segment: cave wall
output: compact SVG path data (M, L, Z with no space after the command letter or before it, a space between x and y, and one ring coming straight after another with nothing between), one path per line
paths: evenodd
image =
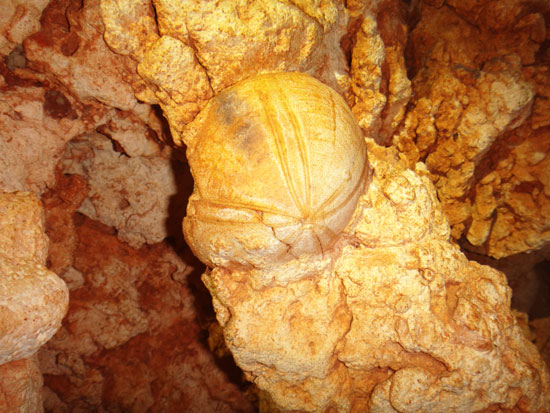
M550 10L545 2L366 1L330 2L267 2L270 6L233 7L239 2L225 1L218 10L199 1L185 1L184 14L168 2L136 1L119 22L105 10L114 2L94 0L6 1L0 24L0 191L28 191L42 198L49 245L47 266L65 281L70 291L69 310L58 333L37 353L44 384L43 398L46 411L234 411L253 411L256 395L246 386L229 357L215 358L206 343L210 327L211 348L216 346L213 309L199 277L204 268L184 244L180 225L193 184L183 151L173 143L214 94L253 74L278 70L307 72L335 89L345 98L365 135L386 146L396 148L402 161L413 170L417 162L424 162L450 225L453 240L473 259L505 272L513 289L513 306L537 318L524 325L548 363L548 262L550 258L550 72ZM175 68L176 77L164 68Z

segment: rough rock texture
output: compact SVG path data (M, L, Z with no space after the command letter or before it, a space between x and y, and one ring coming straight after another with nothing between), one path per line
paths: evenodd
M424 161L431 173L444 209L451 223L453 239L464 237L465 247L498 258L539 248L550 240L550 161L549 152L550 138L548 100L550 79L546 52L549 22L544 17L549 7L547 2L530 2L511 0L496 6L496 2L436 2L418 3L418 22L411 34L407 53L410 61L414 96L403 127L394 140L395 145L409 158L411 166L419 160Z
M57 187L43 195L47 217L47 232L51 239L50 266L59 272L71 289L70 307L61 329L39 353L40 367L44 374L46 411L55 412L80 411L134 412L145 411L157 412L178 411L207 412L251 412L252 408L236 385L232 384L223 370L219 368L203 342L197 311L202 305L192 281L196 262L188 252L182 252L183 259L163 242L134 249L119 240L112 228L91 220L76 212L90 189L82 175L64 175L59 173Z
M407 26L404 18L405 14L404 5L398 1L392 0L378 2L352 1L346 3L351 16L348 32L345 39L351 43L347 53L351 55L350 75L353 97L348 100L359 124L367 135L373 137L378 143L387 144L391 142L391 136L404 118L406 106L411 96L411 87L405 64L404 53L407 40Z
M136 75L134 62L111 52L103 40L103 25L99 15L99 1L50 1L42 14L40 30L28 37L0 62L0 89L2 96L0 103L0 187L9 190L28 190L40 195L46 188L54 185L55 167L68 141L86 132L97 130L116 141L129 156L152 155L160 151L155 141L163 136L162 123L149 105L138 102L126 80Z
M144 0L137 2L102 0L102 17L106 27L105 39L113 50L138 62L137 71L142 79L132 83L138 97L143 101L160 104L175 136L179 134L213 95L243 79L261 73L279 71L299 71L313 75L342 94L352 107L361 127L369 134L376 132L378 141L387 142L403 118L411 90L405 67L404 50L407 37L404 19L405 8L399 1L370 2L350 1L346 10L339 1L280 1L276 0L245 2L226 0L218 4L192 0L177 2L170 0ZM350 70L346 55L351 62Z
M103 25L99 15L99 1L63 1L51 1L41 17L41 29L25 40L17 59L11 56L0 67L4 76L0 82L3 97L0 101L0 187L9 190L30 190L40 195L46 188L54 186L55 166L60 158L80 142L80 157L83 151L95 154L93 140L85 141L91 132L98 132L110 139L104 138L101 145L115 149L103 151L103 158L92 165L86 163L78 167L90 180L92 201L88 200L83 208L84 213L118 229L122 238L137 247L146 242L158 242L175 231L167 224L178 201L170 198L178 189L184 197L186 191L178 186L173 170L181 169L171 160L172 156L160 141L164 135L162 122L150 106L137 101L130 85L126 81L135 75L135 61L112 53L103 40ZM75 139L65 148L70 139Z
M194 306L201 307L201 314L208 314L209 304L197 304L189 288L179 289L173 285L185 284L192 268L182 262L194 262L192 257L179 258L167 245L157 245L152 253L137 252L115 238L115 234L135 246L158 242L177 232L181 235L181 221L184 211L183 200L191 190L188 168L164 145L171 140L161 116L148 104L138 102L130 85L137 77L136 62L112 53L104 41L98 1L49 1L31 37L21 36L0 61L0 188L7 190L28 190L45 196L49 211L46 224L51 242L48 260L49 267L63 276L72 292L88 285L87 272L75 260L81 255L90 254L88 268L94 267L94 256L108 253L103 247L110 243L118 243L122 255L142 256L138 268L151 268L139 276L141 281L157 270L162 281L140 282L143 293L138 297L134 290L132 300L117 301L120 285L126 287L127 271L107 271L115 285L109 294L83 295L80 306L91 310L97 322L84 325L97 340L97 359L84 358L82 368L60 368L87 351L87 334L78 340L69 331L67 344L56 336L56 342L63 350L50 350L49 354L60 355L57 361L41 355L42 369L47 372L46 407L49 411L97 410L112 411L130 410L139 411L154 403L161 412L189 407L189 411L252 411L250 405L230 379L238 378L238 372L229 378L202 344L206 321L198 322ZM27 372L37 370L35 361L26 360L4 364L0 381L9 389L1 403L0 411L16 411L22 399L30 407L33 393L35 411L41 411L41 398L34 391L41 386L40 378ZM97 226L109 234L108 241L100 237L92 252L77 249L90 233L78 238L73 217L85 218L74 211L82 206L82 211L117 228ZM129 326L125 329L116 323L127 318ZM81 371L90 372L90 381L83 380ZM67 170L55 168L60 159ZM110 343L112 353L100 352ZM128 387L127 376L136 378ZM48 190L56 185L56 197ZM4 34L11 27L0 25ZM182 278L176 283L170 275ZM136 356L127 360L128 351ZM123 346L130 338L133 345ZM111 313L101 313L107 307Z
M50 2L43 14L41 20L42 25L40 30L25 40L24 44L26 57L30 67L44 74L51 80L80 101L91 104L97 102L103 103L109 107L127 111L140 111L139 106L143 106L142 110L147 110L145 105L140 104L136 99L130 86L125 82L135 70L135 64L129 59L113 54L108 48L103 40L104 27L99 14L99 0L76 1L72 0L58 0Z
M544 410L550 408L550 372L533 345L525 338L510 308L510 290L502 273L469 261L449 241L449 229L424 166L418 163L417 174L399 164L396 153L370 143L369 158L374 167L374 177L358 208L358 224L347 233L348 240L326 254L324 262L317 262L315 274L296 282L280 283L274 267L271 284L258 287L256 270L218 267L204 274L203 279L214 297L214 305L229 348L247 377L268 393L275 404L284 411L361 411L384 412L411 411L474 411L498 409ZM304 265L303 272L312 271Z
M119 54L130 56L138 62L138 71L143 81L134 83L135 94L143 101L160 104L174 134L178 135L214 94L242 79L258 73L277 71L298 71L311 73L344 93L349 87L345 57L338 44L347 25L347 14L339 1L305 1L281 2L277 0L244 2L225 0L218 4L194 0L177 1L168 0L140 1L136 2L109 0L101 0L102 17L106 27L105 39L111 48Z
M468 258L484 265L488 265L506 274L509 286L513 289L512 302L512 307L527 314L532 319L548 317L550 314L550 308L548 298L550 295L550 246L548 246L534 252L518 254L497 260L491 258L484 255L470 252L466 252Z
M237 389L225 381L201 345L206 323L192 318L208 312L205 303L194 301L197 311L180 330L175 309L191 307L189 293L191 257L178 258L164 245L146 246L180 230L184 199L189 190L188 170L164 144L172 141L159 113L150 103L161 103L173 131L180 132L211 97L242 78L271 70L305 71L337 89L346 99L364 132L382 145L395 144L414 170L418 160L426 161L452 226L453 236L476 259L508 272L514 306L540 318L548 315L543 275L549 256L511 255L548 245L549 113L549 55L548 4L542 1L404 1L392 0L302 1L221 1L218 8L200 0L179 2L163 0L104 1L102 14L99 0L3 1L0 10L0 190L48 193L49 269L62 275L79 303L75 312L92 316L102 330L92 331L95 326L75 327L75 334L85 330L83 340L69 333L41 359L48 370L47 408L56 411L138 411L152 402L160 405L159 411L181 408L215 410L215 398L226 411L251 408L242 398L217 394L219 389ZM0 388L10 388L10 399L0 399L0 411L22 409L23 404L40 408L36 391L41 381L32 358L0 365ZM129 257L124 270L115 271L122 258L108 264L109 288L97 287L87 253L101 263L99 246L84 248L87 237L98 237L103 254L115 250ZM319 294L312 301L310 327L325 336L323 321L339 332L350 319L347 303L313 323L318 307L337 302ZM378 367L354 382L366 401L375 385L382 382L392 372ZM162 290L178 290L159 261L166 260L186 274L180 302ZM162 287L155 291L155 311L168 314L162 329L147 300L131 301L153 285ZM548 361L546 319L534 320L537 346ZM414 354L400 357L439 372L436 364ZM268 410L275 405L265 392L259 407ZM89 355L85 350L90 336L97 351ZM128 261L144 270L144 276L131 271ZM331 363L321 357L312 361L321 367ZM141 249L135 250L115 240L115 236ZM190 349L200 348L196 365ZM103 222L107 227L82 217L81 213ZM356 302L373 299L362 292ZM506 260L486 259L487 255L510 258ZM337 292L346 290L331 278ZM132 377L131 385L125 388L124 377ZM335 344L330 336L323 350ZM65 169L54 170L61 158ZM159 302L167 302L172 310L166 310ZM402 236L412 228L401 226ZM259 306L254 316L265 313ZM215 328L208 341L215 341Z
M7 0L2 2L2 13L0 16L0 56L6 56L28 36L40 28L39 20L42 10L48 5L48 0L35 0L31 1L25 0Z
M43 406L42 388L43 380L36 355L30 358L13 361L0 365L0 411L8 413L14 412L23 413L40 413L44 411Z
M19 86L7 84L0 80L0 87L2 91L2 99L0 99L0 187L7 191L26 190L39 194L44 191L47 185L54 185L54 169L65 144L71 137L84 131L82 122L72 120L72 106L68 99L60 92L53 89L46 89L32 85L23 85Z
M313 60L297 61L295 50L306 44L291 31L286 56L276 65L267 57L278 55L273 46L286 36L285 30L271 31L289 20L307 34L307 25L292 16L312 15L303 2L254 2L222 1L215 10L207 3L188 1L183 8L163 0L133 2L105 0L101 2L107 42L115 52L134 58L141 80L132 83L137 96L144 101L161 104L175 138L195 133L195 123L189 124L213 96L244 78L271 70L303 71L314 75L344 95L364 132L383 144L394 142L411 171L396 162L397 155L375 147L378 174L357 213L357 226L349 230L343 241L317 261L304 260L280 269L275 261L268 271L237 257L240 246L222 242L207 245L230 258L205 276L229 348L250 379L269 394L271 404L287 410L363 410L382 411L516 408L530 410L548 407L549 374L534 346L525 339L510 307L510 293L503 274L469 261L449 241L450 232L428 179L434 180L445 211L451 218L453 238L467 236L470 243L484 247L477 252L500 256L540 247L545 242L534 235L547 232L544 202L534 206L531 218L518 220L533 237L518 234L519 241L499 239L484 245L483 229L492 228L493 211L485 215L483 200L475 191L478 181L498 163L484 164L498 138L506 136L537 114L536 120L544 119L543 110L534 111L538 91L526 66L539 73L535 53L546 37L543 15L512 0L505 8L449 2L411 3L407 20L403 3L349 1L337 20L326 20L332 2L323 3L324 32L336 36L349 62L349 76L339 71L334 79L308 66ZM201 162L199 153L196 169L230 166L220 174L232 177L231 162ZM527 188L516 181L501 191L523 191ZM406 22L416 26L408 44ZM234 220L244 219L236 202ZM258 244L244 235L242 245ZM284 15L276 13L287 6L292 10ZM336 30L347 23L347 33ZM534 197L544 191L538 184ZM417 161L425 160L428 171ZM235 135L245 135L237 126Z
M66 285L58 276L45 268L48 240L44 233L44 216L39 199L34 194L19 192L9 193L0 191L0 394L0 411L42 412L41 383L42 379L34 356L40 346L50 339L60 326L68 306L68 293Z
M167 236L180 231L179 226L170 226L167 220L172 211L183 209L190 191L190 179L186 178L185 170L176 162L169 159L170 152L166 151L164 156L127 156L125 152L116 151L112 141L102 135L96 133L83 136L68 143L60 165L64 173L81 175L86 178L89 188L88 196L82 203L78 211L93 219L115 228L118 232L118 238L132 246L138 248L145 243L154 243L162 241Z
M68 291L63 281L44 266L47 252L48 241L44 233L42 208L39 200L33 194L18 192L12 193L0 192L0 273L2 280L0 287L0 364L32 356L57 330L67 309L68 299Z
M542 357L549 366L550 364L550 317L543 318L539 318L532 321L531 325L535 331L535 343Z

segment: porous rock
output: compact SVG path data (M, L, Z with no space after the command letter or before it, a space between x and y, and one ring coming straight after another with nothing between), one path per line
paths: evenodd
M136 90L138 97L147 102L160 104L174 134L179 134L214 94L242 79L258 73L277 71L299 71L312 74L341 91L347 91L349 87L345 58L338 44L346 29L347 13L339 1L296 2L258 1L242 4L229 0L216 4L193 0L178 2L167 0L128 2L103 0L101 4L102 16L106 29L105 38L110 47L120 54L130 56L138 62L138 72L144 81Z
M44 233L44 217L39 199L31 193L19 192L0 192L0 382L0 410L5 411L42 412L41 388L42 378L35 355L40 346L50 339L60 326L68 305L68 291L63 281L55 274L45 268L48 241Z
M100 134L92 133L72 140L67 145L60 166L64 173L77 174L85 178L89 187L88 195L79 207L78 211L109 226L116 228L120 239L138 248L145 243L157 243L180 229L171 227L167 221L171 210L177 209L179 204L183 205L190 190L185 191L185 185L189 185L189 180L185 181L185 171L170 159L167 147L167 155L157 154L153 156L127 156L124 151L117 151L111 140ZM180 176L176 177L176 172L181 172Z
M39 195L54 185L55 167L68 141L86 132L98 130L118 142L129 156L150 155L159 154L158 141L163 138L162 123L149 105L138 102L131 87L132 75L137 78L134 61L115 54L108 48L103 40L103 25L99 16L99 1L52 1L46 7L40 20L39 30L20 42L13 52L0 61L0 87L2 95L0 102L0 187L8 191L20 190L31 191ZM24 6L20 4L19 9L23 13ZM31 4L24 7L32 8Z
M0 287L1 326L0 331L0 364L32 356L57 330L66 311L68 302L68 291L62 280L44 266L47 250L47 239L43 231L43 214L40 202L34 195L21 192L11 193L1 192L0 197L0 269L3 281Z
M248 270L236 267L217 267L205 273L203 279L213 296L214 305L228 345L237 363L282 411L364 411L381 412L414 411L477 411L499 408L543 411L550 406L550 372L533 344L526 339L510 308L511 292L502 273L470 261L449 241L450 231L425 167L419 163L414 173L399 162L395 151L381 148L371 141L368 154L374 168L373 180L359 204L357 225L348 230L349 241L326 253L325 259L334 265L319 266L307 278L286 283L273 274L271 285L258 285L255 280L260 269Z
M43 381L42 374L39 368L37 356L35 355L29 358L13 361L0 365L0 411L7 412L34 413L40 413L44 412L43 405L42 389Z
M118 239L114 229L75 212L89 190L83 176L59 174L57 186L44 195L49 237L52 241L51 267L56 268L71 287L69 310L62 328L39 352L40 368L44 375L44 406L47 411L62 412L74 410L139 411L164 412L168 411L225 412L253 412L249 401L218 365L203 342L198 308L202 307L192 276L198 264L188 250L177 253L166 244L160 243L135 249Z
M406 13L403 4L397 1L368 2L359 0L346 2L351 17L345 39L353 44L348 52L351 56L350 75L352 97L348 99L357 120L367 136L372 136L379 144L387 144L391 142L391 138L405 116L406 107L411 97L411 83L407 76L404 55L407 38L407 25L404 17Z
M414 98L401 130L394 138L394 143L409 159L412 165L419 160L424 161L431 173L444 209L451 223L453 238L461 241L465 248L497 258L538 249L548 243L549 194L548 179L548 146L549 140L548 117L548 68L545 62L544 45L547 38L544 15L548 5L541 2L535 7L519 0L504 2L450 2L434 4L420 3L416 11L419 21L410 36L409 50Z
M25 38L40 28L40 24L39 20L42 10L48 5L48 0L38 0L26 1L20 0L10 0L2 2L2 13L0 16L0 55L6 56L15 49L17 45L20 45Z

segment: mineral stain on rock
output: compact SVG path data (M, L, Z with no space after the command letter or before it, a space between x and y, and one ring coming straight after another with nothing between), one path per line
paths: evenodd
M44 98L45 100L43 105L45 113L49 116L55 119L68 118L72 119L76 119L77 115L72 106L70 102L64 94L59 91L52 89L50 89L45 91Z

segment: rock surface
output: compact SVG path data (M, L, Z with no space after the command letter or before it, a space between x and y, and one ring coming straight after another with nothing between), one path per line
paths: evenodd
M39 199L32 194L20 192L10 193L0 192L0 273L3 281L0 287L0 364L32 356L58 329L66 312L68 303L68 291L63 281L55 274L45 268L48 241L44 233L43 211Z
M104 136L96 133L92 133L73 140L67 144L64 154L60 163L63 173L82 175L88 183L89 192L77 211L116 229L120 240L127 242L130 246L138 248L146 243L151 244L160 242L168 236L180 231L179 226L171 227L167 221L173 210L183 209L190 191L190 179L186 177L184 169L176 162L169 159L170 151L165 151L165 155L158 153L153 156L128 156L124 151L116 151L112 141Z
M40 346L50 339L59 328L68 306L68 293L66 285L58 276L45 268L48 240L44 233L44 215L39 199L33 194L21 192L0 192L0 277L1 281L0 286L0 411L42 412L41 388L42 378L35 355Z
M40 28L39 18L43 10L48 5L48 0L7 0L2 3L2 14L0 17L0 55L6 56L16 48L28 36Z
M239 81L257 73L280 71L299 71L312 74L341 91L346 92L349 88L345 57L338 45L347 25L347 14L339 1L294 2L290 3L273 0L242 3L226 0L216 4L193 0L178 2L167 0L120 2L113 0L102 0L102 16L106 29L105 38L110 47L119 54L130 56L138 62L138 72L144 81L133 84L138 97L143 101L160 104L173 132L177 136L214 94Z
M40 413L44 412L43 403L42 390L43 380L36 355L30 358L13 361L0 365L0 411L5 412L36 413Z
M75 298L71 321L40 358L46 374L46 408L51 411L141 411L141 405L167 410L183 405L196 410L250 411L251 405L224 374L202 345L212 316L197 284L196 262L189 256L178 257L162 240L180 231L185 199L190 190L189 172L182 157L165 146L173 143L167 126L155 105L160 103L176 137L208 102L228 86L257 73L282 70L307 72L337 90L346 99L365 134L381 145L394 145L411 170L436 183L437 194L451 223L452 238L475 259L506 271L513 291L512 305L537 317L549 316L543 270L548 267L549 225L549 35L548 3L544 1L377 0L317 1L221 1L217 9L199 0L172 1L58 0L7 0L1 5L0 22L0 191L32 191L48 204L49 269L62 275ZM311 380L296 376L322 405L329 397L344 407L351 397L343 389L360 389L352 408L361 411L394 398L394 407L403 407L397 395L412 376L436 390L443 382L470 401L464 382L442 373L457 363L449 348L461 354L488 338L500 343L483 358L475 348L471 354L498 371L503 348L509 347L510 369L533 356L527 344L523 357L516 354L523 343L501 344L518 332L516 324L501 338L490 329L513 324L503 300L502 276L482 275L500 288L493 309L471 281L456 280L461 270L476 279L487 270L465 261L456 250L447 246L445 234L429 236L445 225L433 222L421 201L409 209L371 194L390 215L375 215L383 230L364 224L363 240L345 252L371 261L373 270L349 270L345 260L337 261L339 270L380 288L369 292L357 279L320 271L330 261L324 261L308 275L320 273L320 278L289 287L300 301L281 298L289 291L269 284L273 274L257 272L230 282L221 277L219 297L241 294L250 304L260 284L268 288L261 297L288 303L288 314L311 315L304 323L288 318L305 332L290 329L277 333L289 343L277 343L270 355L253 332L228 330L249 340L256 352L248 358L244 344L237 340L231 347L252 372L257 354L285 372L295 363L315 375ZM0 365L0 410L41 411L37 360L29 358ZM411 290L432 297L410 272L419 263L413 244L458 260L455 268L435 268L453 281L442 289L425 280L440 305L443 290L448 316L443 323L427 311ZM251 309L238 302L238 322L270 334L260 322L274 306L267 304ZM293 393L281 378L262 366L257 382L271 391ZM378 172L408 187L401 178L412 179L389 155L389 160L378 163ZM547 318L532 321L537 336L530 335L548 363ZM365 333L373 343L340 339L349 331L356 337L368 322L379 327L380 334ZM421 316L417 322L403 303L390 294L393 285ZM328 339L317 347L306 339L305 327L317 332ZM96 259L110 279L100 286L91 260ZM452 341L466 334L462 324L476 332L467 345ZM483 389L492 377L477 374L471 388ZM391 257L404 261L388 270L375 263ZM259 407L275 410L276 403L263 391ZM484 317L465 318L465 300ZM384 258L368 253L371 241L384 249ZM456 371L460 378L469 377L473 370L461 365ZM331 348L349 358L335 361L327 355ZM353 357L354 351L369 351L364 362ZM4 270L14 271L13 258L2 261ZM428 325L434 335L412 333ZM24 251L5 241L11 255ZM103 244L85 246L88 237L95 237ZM527 393L528 373L517 390ZM109 264L99 251L117 256ZM227 315L223 306L216 302L222 321ZM216 328L210 328L209 342L215 342ZM177 299L164 290L183 291ZM389 283L375 277L380 269ZM375 236L393 245L376 244ZM516 407L528 410L525 398ZM140 275L130 268L134 264L144 272ZM184 274L176 282L168 274ZM416 163L426 161L429 173ZM375 365L365 375L358 370ZM294 266L294 279L303 276ZM526 318L520 328L528 333ZM379 355L371 346L383 346ZM128 387L121 378L132 377ZM236 288L223 292L223 284ZM242 318L248 313L259 320ZM486 314L499 314L487 321Z
M373 137L379 144L390 144L392 136L405 116L406 107L411 97L411 83L407 76L404 53L407 40L407 25L404 18L405 14L404 5L398 1L391 0L379 2L348 1L347 6L351 17L347 37L352 45L347 53L351 55L350 74L353 97L348 100L359 124L367 135Z
M218 366L203 341L198 310L203 305L192 281L196 263L188 251L181 257L163 242L134 249L118 239L113 229L76 212L90 189L82 175L59 174L57 187L44 195L48 226L47 232L52 241L50 263L66 281L71 290L69 311L59 332L39 351L40 369L44 374L46 411L63 412L77 410L134 411L252 412L252 407L239 389Z
M490 235L495 213L484 209L488 201L475 188L487 172L499 168L497 162L486 165L501 137L507 137L532 120L538 91L526 65L539 74L536 52L546 37L542 13L512 0L505 9L438 2L412 3L408 22L403 17L404 7L401 3L349 1L339 24L349 24L340 44L349 60L349 76L340 76L337 83L306 67L295 66L291 47L282 67L273 67L262 53L276 43L269 30L295 14L278 17L274 2L249 4L257 12L255 21L238 2L223 2L219 11L189 0L183 10L166 1L123 3L106 0L101 2L107 42L117 53L133 57L142 81L133 85L139 98L152 103L161 103L175 138L196 132L192 121L210 98L243 78L272 70L302 71L315 75L344 95L364 132L383 144L394 143L401 154L369 144L376 159L375 177L358 210L355 223L340 243L317 259L297 258L296 266L274 263L268 269L229 258L202 277L211 292L228 347L249 378L269 395L270 403L284 410L382 411L515 408L529 410L549 408L549 371L532 344L524 336L510 308L510 292L503 274L467 260L450 240L465 236L472 246L482 247L481 252L499 257L542 247L546 230L545 199L533 206L531 217L521 216L518 225L528 222L516 241L505 237L518 227ZM199 155L195 169L216 167L229 177L239 168L234 162L201 162ZM497 190L522 192L527 188L517 181ZM453 227L449 228L436 197L440 198ZM240 252L222 241L214 249ZM405 25L412 20L415 27L408 40ZM544 192L542 185L535 185L534 197ZM292 45L298 48L304 43L293 37ZM255 26L265 15L274 19ZM234 70L236 61L242 62L241 72ZM253 70L248 67L249 58L257 63ZM220 68L218 56L223 57L224 69ZM437 195L431 186L430 179L436 183ZM507 155L518 145L509 145ZM249 29L257 29L252 40ZM300 1L298 10L307 12ZM263 50L255 44L264 41ZM207 25L214 18L218 25Z
M521 409L527 411L544 411L550 407L550 372L533 344L525 338L510 308L511 292L502 273L470 261L449 240L450 232L423 164L417 164L417 173L403 167L393 150L384 149L371 142L369 146L369 158L374 168L373 180L358 207L358 222L346 235L350 240L324 255L331 265L316 264L316 272L304 265L301 270L310 274L306 279L288 283L280 282L273 268L272 284L258 286L256 270L218 267L205 273L203 280L213 295L215 308L228 346L240 368L284 411L366 411L379 412L416 411L476 411L496 409Z
M149 105L138 102L129 83L136 76L134 62L112 53L103 40L103 25L99 15L99 1L50 1L41 16L39 29L26 39L22 38L11 54L0 60L0 89L2 93L0 104L0 187L10 191L19 190L31 191L38 195L54 185L55 167L68 141L85 133L97 130L119 143L128 156L154 155L160 152L156 141L163 138L162 122ZM31 3L25 7L33 8Z
M431 173L444 209L451 223L453 239L461 239L466 248L497 258L538 249L550 242L550 187L548 182L550 137L548 103L550 74L545 53L549 22L544 20L549 4L541 2L535 7L521 0L513 0L493 8L494 2L448 2L444 4L420 3L417 10L418 23L411 33L408 53L410 58L414 98L401 131L394 139L394 143L409 159L412 165L419 160L424 161Z

